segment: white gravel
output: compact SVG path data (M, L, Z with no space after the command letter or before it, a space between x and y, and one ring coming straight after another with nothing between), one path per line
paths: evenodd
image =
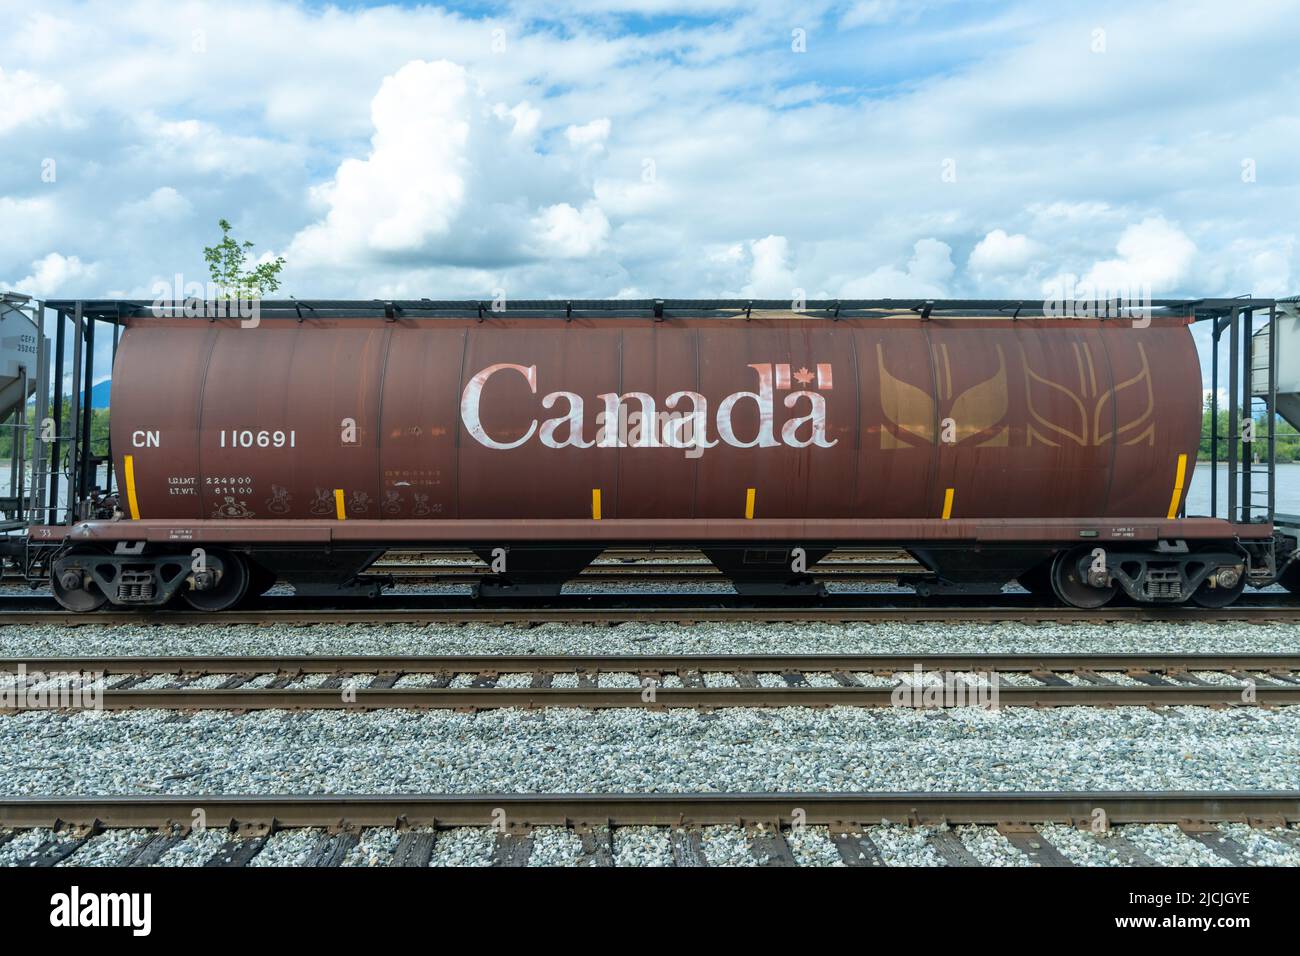
M489 827L463 827L438 833L430 861L430 866L473 866L486 867L491 865L495 838L494 832Z
M838 850L830 838L828 828L823 826L805 826L798 829L793 828L785 832L787 842L798 866L845 866Z
M1106 834L1098 834L1059 824L1045 824L1037 828L1044 838L1072 862L1081 866L1123 866L1123 860L1113 845L1108 845Z
M497 687L502 688L508 688L525 689L532 686L532 675L524 673L516 673L514 674L505 674L501 675L497 682Z
M159 859L157 865L167 867L203 866L227 841L231 836L226 830L208 829L203 831L191 834L185 839L174 845Z
M708 826L702 828L701 849L710 866L737 866L754 867L760 865L758 858L751 852L749 836L743 828L738 826Z
M984 866L1029 866L1033 865L1027 856L1009 842L996 828L984 826L960 826L955 830L967 850Z
M887 687L892 686L897 683L892 677L865 672L854 672L853 676L862 685L868 687Z
M221 686L231 675L227 674L209 674L195 679L191 681L186 685L186 689L215 689Z
M432 687L440 679L438 674L406 674L399 678L394 685L395 688L425 688ZM358 686L363 688L369 685L371 679L357 679ZM465 686L471 678L467 678L466 682L458 685L454 683L449 686Z
M717 622L706 626L631 623L612 626L549 624L533 627L493 624L255 626L251 625L80 625L75 627L0 625L0 656L148 655L547 654L841 653L1116 653L1295 653L1295 626L1282 624L1135 622L1098 624L952 623L822 623L758 624Z
M96 835L89 840L78 850L58 865L63 866L111 866L120 864L132 850L145 842L153 835L153 831L138 829L132 830L117 829L105 831Z
M285 685L285 689L311 689L320 687L331 675L325 674L308 674L300 677L289 682Z
M729 581L679 581L667 586L662 582L626 580L592 581L575 580L564 583L561 594L568 595L595 594L614 594L625 595L642 593L655 594L669 593L685 595L696 594L725 595L734 596L737 592Z
M402 836L397 830L384 828L370 828L362 831L358 844L350 851L342 865L353 867L370 867L391 865L394 852Z
M1132 825L1122 828L1122 834L1132 843L1147 854L1157 865L1174 866L1227 866L1232 865L1208 847L1187 837L1176 825L1168 824L1148 825Z
M806 683L811 687L820 688L827 688L840 686L830 672L811 672L804 675Z
M632 689L641 687L640 677L636 674L628 672L612 672L599 674L598 686L602 688L625 688Z
M576 866L578 859L582 852L582 845L579 836L567 827L536 827L532 832L532 850L528 862L528 866Z
M1027 674L1011 672L1007 673L999 673L999 681L1009 686L1016 687L1039 687L1043 686L1043 682Z
M37 850L45 843L56 836L54 831L42 828L38 828L24 831L15 836L12 840L0 847L0 866L16 866Z
M1277 837L1279 830L1253 828L1243 824L1220 824L1219 829L1240 844L1253 864L1269 866L1300 866L1300 843L1286 841Z
M1124 673L1111 671L1097 671L1099 676L1117 685L1122 686L1138 687L1143 686L1142 682Z
M248 865L257 867L302 865L315 847L323 834L322 829L306 829L284 830L273 834L263 847Z
M674 860L671 848L669 828L645 826L618 827L614 831L614 860L616 866L674 866Z
M935 867L945 865L937 852L927 842L932 830L925 827L911 828L898 825L883 825L869 829L868 835L879 851L884 862L891 866L920 866Z
M1200 671L1192 672L1192 676L1196 677L1207 683L1223 686L1234 685L1240 685L1243 683L1236 678L1229 675L1218 672Z
M23 712L0 719L0 794L127 793L511 792L897 790L1300 789L1300 709L1098 708L925 710L793 707L780 709L654 710L501 709L470 714L445 711L314 711L198 712L177 723L167 711L105 712Z
M132 689L143 690L161 689L166 687L171 684L178 682L178 675L168 674L156 674L140 682L133 685Z

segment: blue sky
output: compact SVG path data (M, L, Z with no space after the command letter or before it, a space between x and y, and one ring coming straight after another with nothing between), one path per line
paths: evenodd
M1286 0L1045 3L870 0L729 3L724 0L566 0L474 5L132 0L109 3L0 1L0 21L14 28L0 54L0 286L43 296L154 296L160 283L207 281L201 254L223 216L263 254L287 257L283 292L300 296L724 296L1036 296L1063 279L1150 289L1155 296L1300 293L1300 59L1300 4Z

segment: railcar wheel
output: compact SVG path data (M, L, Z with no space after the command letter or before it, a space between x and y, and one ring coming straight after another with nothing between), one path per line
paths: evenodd
M1207 609L1214 609L1227 607L1238 599L1245 589L1246 582L1243 574L1233 587L1212 587L1209 581L1203 582L1192 595L1191 599L1194 604Z
M1086 548L1060 552L1053 560L1051 572L1051 582L1053 591L1061 601L1076 608L1089 609L1102 607L1116 595L1117 587L1114 582L1104 587L1093 587L1079 573L1080 562L1088 558L1091 549Z
M1244 563L1235 573L1235 581L1227 586L1212 582L1211 578L1207 578L1192 594L1191 601L1198 606L1210 609L1224 608L1236 601L1244 591L1246 586L1246 570Z
M103 607L109 599L90 576L69 570L62 575L55 569L51 569L51 588L56 601L66 610L76 613L92 612Z
M224 551L209 551L205 558L207 569L215 574L217 579L212 587L201 590L188 589L183 592L184 600L193 608L200 611L213 612L226 610L238 604L248 591L250 578L247 563L238 555Z

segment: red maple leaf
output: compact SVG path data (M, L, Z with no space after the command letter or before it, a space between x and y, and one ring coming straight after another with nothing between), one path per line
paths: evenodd
M794 379L804 388L812 382L814 375L805 367L801 367L798 371L794 373Z

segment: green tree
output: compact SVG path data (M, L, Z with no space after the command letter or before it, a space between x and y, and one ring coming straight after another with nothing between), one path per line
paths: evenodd
M109 440L109 409L105 408L92 409L91 435L92 439L92 453L98 455L107 455ZM65 403L62 410L59 435L65 440L60 446L62 455L66 457L68 443L73 431L73 423L70 397L65 395ZM15 429L6 427L0 430L0 461L7 464L12 454ZM38 429L29 427L25 434L24 444L26 460L30 463L33 457L35 437ZM26 419L29 426L34 423L36 410L34 402L28 402ZM12 424L14 420L12 416L7 423Z
M1279 417L1274 417L1276 458L1279 463L1287 463L1300 460L1300 435L1295 427ZM1267 413L1260 413L1255 416L1255 427L1258 440L1251 452L1251 457L1257 457L1262 461L1267 461L1267 440L1269 421ZM1210 413L1210 402L1207 396L1203 409L1202 431L1198 458L1207 462L1211 456L1211 436L1213 432ZM1227 461L1229 450L1228 436L1230 426L1227 410L1221 407L1218 411L1217 430L1220 437L1219 448L1219 461Z
M222 232L222 239L216 245L204 248L204 258L208 265L212 281L218 288L220 297L226 299L258 299L280 287L279 275L286 261L282 256L257 265L250 271L245 271L246 258L255 245L250 241L239 242L230 235L232 227L227 220L221 219L218 224Z

